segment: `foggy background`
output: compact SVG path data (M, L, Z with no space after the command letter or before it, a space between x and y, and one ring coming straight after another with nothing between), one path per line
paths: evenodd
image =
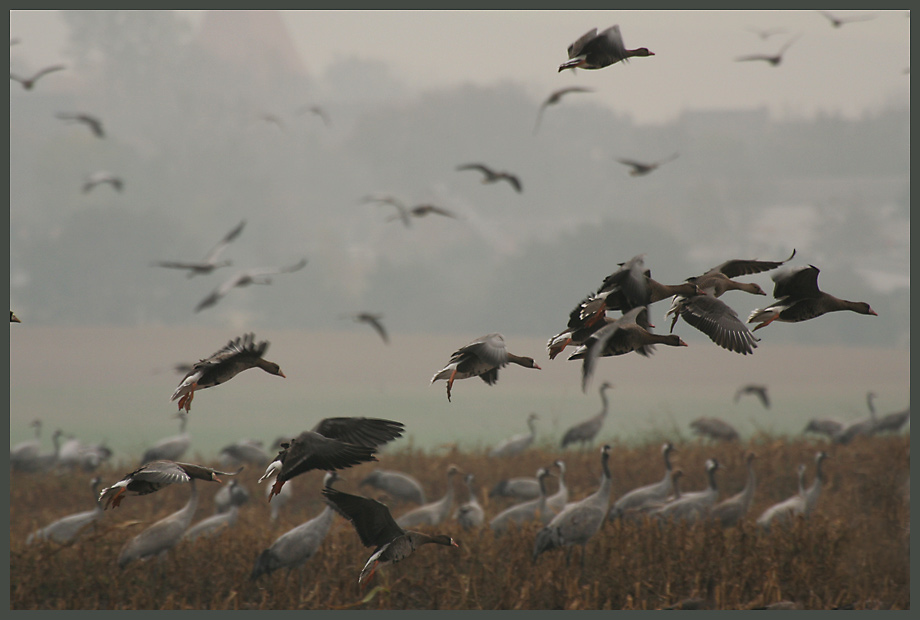
M403 421L418 443L476 442L486 445L524 429L528 410L546 416L537 431L549 436L599 409L596 388L606 377L617 385L608 431L628 439L685 427L686 419L720 412L744 429L795 432L818 410L856 418L866 390L875 390L892 411L909 401L910 171L909 12L892 11L836 29L817 12L328 12L10 11L11 71L24 76L57 62L68 68L41 78L32 91L10 82L10 303L24 324L11 327L11 442L29 435L28 421L39 416L72 432L107 436L115 449L131 452L174 430L168 397L181 377L171 366L209 355L245 331L273 342L265 357L281 364L286 380L251 371L196 398L188 430L210 426L202 450L215 449L247 433L269 440L284 432L295 434L330 415L384 415ZM731 258L785 259L795 249L792 266L817 265L822 289L845 299L870 302L878 318L840 312L798 325L771 324L752 357L729 353L683 322L675 328L690 348L604 360L586 396L580 389L580 364L545 358L545 340L563 329L572 308L622 262L642 252L655 280L674 284ZM441 384L427 385L457 347L493 330L504 333L511 351L536 358L544 370L504 369L496 386L460 381L448 407ZM620 23L627 47L647 46L656 54L596 71L556 72L569 44L586 30ZM778 422L755 409L740 417L730 398L741 382L785 381L788 416ZM291 265L305 256L304 270L275 277L272 285L233 290L214 307L195 313L196 304L239 269ZM234 264L199 278L150 265L157 260L198 260L244 218L247 227L222 255ZM457 213L457 220L432 215L402 226L392 206L361 202L376 194L394 195L410 206L428 202ZM724 298L742 318L772 300L770 272L743 279L759 282L769 297L730 293ZM507 183L483 185L477 172L455 170L472 161L517 174L525 190L518 195ZM388 347L366 326L343 320L342 313L380 311L394 342ZM87 112L103 119L106 138L54 117L59 112ZM83 194L84 177L103 168L125 179L123 193L103 185ZM739 55L774 52L798 34L780 66L733 60ZM645 177L632 177L617 158L653 161L678 157ZM535 133L538 108L553 89L574 85L592 88L547 107ZM667 302L658 303L652 320L665 332ZM750 30L753 26L786 30L765 40ZM316 105L327 113L329 122L303 108ZM702 375L685 387L689 365ZM782 405L784 384L770 386Z

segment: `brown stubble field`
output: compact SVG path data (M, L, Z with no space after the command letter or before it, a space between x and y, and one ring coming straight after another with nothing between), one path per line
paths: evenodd
M789 599L808 609L909 609L909 435L857 439L848 447L819 441L757 437L743 444L680 443L672 461L684 472L681 489L691 491L705 487L703 461L714 456L726 467L717 474L722 499L740 490L747 479L742 455L749 449L756 453L757 490L750 515L739 526L723 529L715 524L607 523L589 544L583 572L578 548L567 568L564 551L550 551L531 562L536 524L496 537L487 529L468 533L453 521L436 528L460 540L460 549L426 546L402 563L381 569L364 590L357 587L357 575L372 550L362 546L352 526L339 517L318 553L300 570L280 570L253 583L248 579L257 555L282 533L319 513L321 472L310 472L292 481L296 494L275 525L271 523L263 488L255 484L261 472L250 466L239 475L253 498L241 508L238 524L213 538L178 545L163 561L136 562L119 571L115 560L124 543L150 523L180 508L188 499L188 487L174 486L152 495L127 498L120 508L107 511L101 525L73 545L61 547L52 543L24 546L28 533L64 515L89 509L88 473L53 475L13 474L10 481L10 609L659 609L693 597L716 609L746 609ZM378 466L410 472L423 483L430 501L444 494L447 466L452 463L476 476L479 497L489 519L508 503L486 497L490 487L502 478L533 472L560 457L566 461L571 500L595 491L600 473L599 449L563 452L536 449L503 461L449 448L427 452L406 449L381 454ZM765 508L795 492L797 464L808 464L806 484L812 482L814 454L826 449L827 484L812 518L764 532L752 522ZM659 443L633 447L615 444L610 458L614 499L631 488L661 479L663 471ZM366 464L346 471L340 490L386 499L358 482L376 465ZM195 522L210 515L217 484L199 483L200 501ZM130 468L100 470L104 485L113 483ZM458 501L467 497L461 480L454 478ZM396 517L410 507L392 505Z

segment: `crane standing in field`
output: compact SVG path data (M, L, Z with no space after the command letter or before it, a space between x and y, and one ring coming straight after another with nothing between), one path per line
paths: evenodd
M463 472L455 465L451 464L447 470L447 488L444 495L440 499L412 510L404 514L395 521L400 528L409 528L423 525L436 526L448 519L451 514L455 495L452 480L455 475Z
M660 481L636 488L628 492L615 501L608 514L608 519L613 520L624 517L628 513L641 509L648 504L662 502L666 500L672 492L676 492L673 480L673 473L670 455L676 450L671 442L666 442L660 447L665 467L665 475Z
M489 457L510 457L521 453L533 444L536 436L535 421L539 418L536 413L530 413L527 418L527 424L530 432L523 434L518 434L504 440L495 445L489 453Z
M101 484L101 480L98 476L90 481L95 506L92 510L73 514L61 518L29 535L26 541L27 545L40 540L51 540L62 545L74 542L94 524L100 520L104 513L97 494L97 489Z
M568 444L579 442L583 448L587 447L593 442L600 431L608 414L609 408L609 402L606 393L606 391L614 386L610 383L605 381L599 388L600 397L602 402L602 408L600 412L594 416L569 428L564 435L560 447L565 448Z
M117 562L120 569L124 569L131 562L157 556L163 556L181 540L183 535L190 525L198 504L198 493L194 479L190 479L191 489L189 500L183 508L158 521L126 543L119 554Z

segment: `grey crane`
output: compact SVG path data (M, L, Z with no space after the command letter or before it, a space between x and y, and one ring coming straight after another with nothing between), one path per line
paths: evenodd
M587 542L597 533L603 524L608 510L612 484L609 466L610 445L604 445L601 451L602 478L598 491L577 502L571 503L558 514L536 534L533 555L533 562L543 553L551 549L566 547L566 565L568 566L573 545L582 546L581 566L584 571Z
M220 462L223 467L234 467L246 464L250 464L262 467L266 466L272 459L271 455L262 448L262 444L261 440L243 439L242 440L226 446L221 449L219 453L219 458Z
M370 579L377 569L383 566L404 560L422 545L430 543L455 547L460 545L448 535L431 535L421 532L406 530L394 521L386 505L372 499L340 492L332 488L324 488L323 495L336 511L351 522L364 545L375 549L360 573L358 581L359 585Z
M534 477L515 477L501 480L493 486L489 493L489 498L498 497L506 497L524 501L534 499L538 497L540 493L540 488L539 481Z
M600 431L607 416L609 411L609 403L606 391L614 386L610 382L604 381L599 388L599 392L602 403L602 408L600 412L593 416L569 428L564 435L560 446L564 448L569 444L579 442L583 448L587 447L593 442Z
M71 437L61 445L58 456L58 467L69 469L78 468L88 472L94 471L103 462L111 458L113 451L102 443L96 443L92 444L86 443L75 437Z
M717 502L719 493L715 475L716 471L721 467L719 463L714 457L706 461L705 467L708 483L707 488L700 491L688 493L682 493L679 498L651 512L651 516L664 519L670 519L694 522L707 516L709 512Z
M422 505L426 503L426 499L424 491L418 480L406 473L398 471L377 469L368 475L361 481L359 486L370 486L384 492L391 497L399 501Z
M547 498L546 479L552 475L547 468L540 468L535 474L540 484L541 492L539 497L533 500L517 504L507 508L491 519L489 525L493 532L500 534L505 532L512 523L519 526L525 522L537 520L544 521L547 511L546 502Z
M50 540L59 544L63 545L72 543L87 531L94 524L101 519L104 513L100 502L97 496L97 490L101 483L100 477L95 477L90 481L95 507L91 510L72 514L61 518L42 528L31 533L26 540L26 545L42 540Z
M553 464L559 471L558 478L559 480L557 492L547 498L546 505L549 510L543 512L543 517L544 523L548 523L551 518L563 510L568 502L569 496L569 491L565 481L566 466L562 460L556 459Z
M710 517L720 522L723 527L729 527L738 523L748 512L752 503L756 487L756 478L753 463L756 458L756 453L749 452L746 457L746 461L748 477L745 487L737 494L715 505L709 513Z
M737 431L733 426L721 419L712 417L700 417L690 423L690 427L697 435L711 439L715 441L735 441L739 439L739 435Z
M844 424L842 428L833 436L833 442L840 444L849 444L858 436L871 436L876 432L877 422L874 411L870 411L870 416L854 420Z
M467 530L478 528L483 525L485 518L484 510L477 499L475 490L473 485L474 477L473 473L469 473L464 476L464 481L467 487L468 493L468 497L467 501L459 506L456 512L455 517L462 527Z
M816 465L815 477L812 484L804 491L805 505L804 515L808 516L812 514L816 506L825 482L825 476L823 470L823 462L828 457L827 453L823 451L818 451L815 456L815 467Z
M828 418L812 418L804 429L802 433L809 433L809 432L826 435L827 437L832 439L840 433L847 424L839 420Z
M249 491L234 477L228 484L223 486L214 496L215 513L221 513L226 512L232 508L241 506L249 501L250 497Z
M885 432L891 432L896 433L909 421L910 411L910 406L902 410L881 416L877 416L874 404L876 394L871 391L867 393L867 404L872 415L875 420L875 425L873 430L873 434Z
M239 506L233 505L226 511L217 513L205 518L188 528L183 535L183 540L193 541L202 537L210 537L219 534L224 530L233 526L238 522Z
M40 419L35 419L28 425L34 429L34 438L15 444L10 450L10 461L11 469L15 471L29 470L34 460L38 458L41 452L41 435L42 423Z
M758 526L768 529L775 522L779 522L786 521L798 515L804 514L806 505L804 486L804 478L806 467L804 464L800 464L797 469L798 483L798 492L788 498L769 507L757 518L756 522Z
M62 429L56 429L52 435L53 451L41 453L26 463L25 467L27 471L38 472L43 472L51 470L57 466L60 449L60 438L63 434Z
M257 556L250 578L253 580L282 568L291 570L301 567L315 555L331 528L335 512L332 507L327 504L319 514L279 536L272 544ZM340 477L334 472L326 472L323 481L323 488L329 488Z
M180 412L173 416L180 419L180 430L179 434L167 437L159 441L152 446L146 449L141 459L141 464L162 460L177 461L186 453L191 444L191 439L189 434L186 429L188 418L186 412Z
M659 481L636 488L626 493L615 501L608 514L608 519L615 520L623 517L628 513L639 509L646 504L665 501L674 490L672 465L670 459L670 455L677 451L671 442L666 442L660 447L665 467L664 477Z
M213 247L208 251L203 260L191 262L183 261L156 261L151 265L166 268L188 270L187 278L191 278L197 275L207 275L219 268L230 266L232 262L228 260L218 261L219 257L226 249L241 233L247 221L243 220L230 231Z
M660 500L651 500L637 506L626 511L621 517L622 519L637 522L641 521L642 517L650 515L664 506L680 499L681 495L679 484L680 480L683 476L683 471L680 469L676 469L672 472L671 479L673 492L664 499Z
M529 433L517 434L501 441L490 450L489 456L494 458L499 457L510 457L521 453L533 444L536 434L535 421L540 418L537 414L532 412L527 417L526 422L529 429Z
M120 569L124 569L127 565L136 560L141 560L156 556L162 556L180 542L185 532L190 525L198 504L198 493L194 479L190 479L191 488L189 500L183 508L161 519L133 538L126 543L119 554L117 562Z
M398 526L405 529L422 525L435 526L447 520L451 515L455 495L452 480L455 475L463 472L456 465L450 464L447 470L447 488L445 494L438 500L418 507L404 514L396 520Z

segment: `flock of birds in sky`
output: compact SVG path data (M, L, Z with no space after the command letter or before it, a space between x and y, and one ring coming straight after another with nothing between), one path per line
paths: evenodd
M752 333L774 322L798 323L840 310L876 316L868 303L843 300L818 288L819 269L812 264L779 270L796 256L795 250L786 260L732 259L677 284L662 284L653 279L642 254L624 262L571 310L565 329L547 340L547 354L551 360L571 346L570 360L582 360L582 390L586 390L600 358L636 353L648 357L657 345L684 347L688 346L673 330L680 319L707 335L718 346L740 355L752 354L759 341ZM416 531L412 527L435 526L453 514L467 527L483 526L485 515L475 496L472 475L465 476L469 499L455 506L451 478L463 472L451 465L446 496L426 505L421 486L402 472L377 472L364 481L400 500L423 504L395 520L387 506L376 500L335 490L335 471L374 461L381 446L403 435L404 424L392 420L358 417L322 419L314 428L279 442L279 451L260 480L269 482L268 500L282 501L287 481L313 469L327 472L321 492L330 509L280 538L258 557L252 578L305 560L326 534L334 511L350 521L363 544L375 549L360 573L359 584L367 581L379 567L402 560L423 544L458 547L452 537ZM755 481L752 455L748 456L749 483L739 494L719 503L716 473L721 466L714 458L706 462L707 489L682 493L668 458L675 448L669 442L661 448L666 472L661 481L629 492L611 504L610 445L600 449L601 484L594 493L579 501L569 502L562 460L537 472L536 478L506 481L492 492L522 500L490 520L491 529L501 532L511 524L539 518L544 524L534 540L533 560L552 548L583 548L606 520L648 515L693 521L714 514L725 526L734 523L750 507ZM118 559L118 566L166 552L187 534L197 505L196 481L213 482L239 474L184 462L150 453L150 460L98 494L95 510L71 517L67 526L49 527L29 539L66 539L110 507L117 508L126 496L151 494L173 484L190 483L192 493L186 506L152 525L125 545ZM264 358L269 344L250 333L230 341L226 346L191 366L172 395L184 425L196 392L221 385L251 367L284 378L280 366ZM499 370L510 364L540 370L534 358L510 352L501 334L491 332L457 349L429 382L445 381L448 401L456 380L478 377L490 386L497 382ZM594 27L568 47L568 58L558 69L598 69L635 57L655 56L646 48L627 49L617 25L599 32ZM822 463L827 454L816 454L814 482L805 489L802 469L800 491L782 504L768 509L757 521L767 528L774 520L812 512L823 482ZM243 270L227 279L195 307L195 313L213 306L235 288L270 283L273 276L297 272L308 263L303 259L285 267ZM205 276L232 263L221 256L244 230L245 220L231 230L198 261L160 260L153 266L186 271L188 277ZM766 296L760 286L737 278L774 270L773 302L746 317L751 330L721 297L730 290ZM413 219L433 214L454 219L454 213L429 204L411 206L392 196L368 196L363 201L389 205L397 210L389 219L410 226ZM606 391L613 387L607 382L599 387L604 406L601 413L570 428L562 439L562 445L592 443L608 413ZM518 176L476 162L458 166L457 171L480 171L484 183L506 182L518 193L524 189ZM493 457L516 453L533 441L536 413L526 419L530 432L495 447ZM650 305L671 298L669 334L654 333ZM99 138L106 136L101 120L85 113L60 113L61 121L84 124ZM32 90L39 79L66 68L56 64L29 76L9 75L25 89ZM88 177L83 192L105 183L121 192L124 182L114 174L100 173ZM538 109L535 133L547 106L558 104L564 95L591 90L572 86L552 93ZM379 314L364 312L345 316L371 325L386 343L389 339ZM677 157L676 153L667 159L649 163L620 159L638 177ZM770 407L765 385L742 386L734 399L751 394ZM737 60L764 60L776 66L795 36L774 56L745 56ZM827 14L835 25L872 16L837 18ZM558 477L557 493L548 495L547 480ZM304 108L320 116L330 122L321 108ZM698 432L706 433L707 419L700 419ZM758 33L765 39L779 32ZM11 309L11 323L20 321ZM727 430L719 438L731 439Z

